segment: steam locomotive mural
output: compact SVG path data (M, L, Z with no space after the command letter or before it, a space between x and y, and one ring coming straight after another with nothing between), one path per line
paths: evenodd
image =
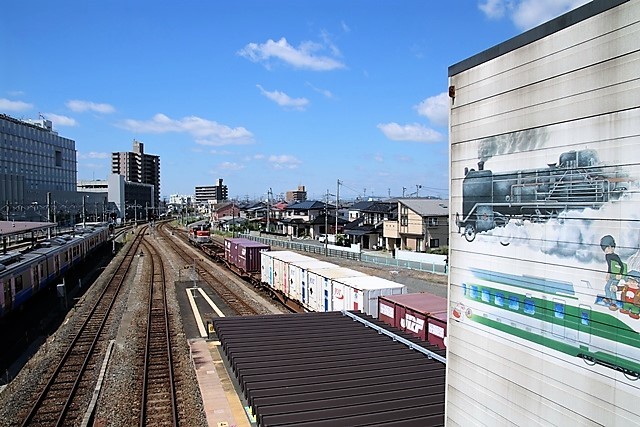
M621 173L618 167L602 165L595 150L584 150L564 152L559 157L559 162L550 164L543 168L497 173L484 169L484 161L478 162L478 169L465 170L462 192L462 214L456 212L456 223L459 231L470 242L474 240L477 233L491 230L497 227L505 226L511 219L520 219L535 222L545 221L566 210L591 208L598 209L605 203L619 199L628 187L628 178Z

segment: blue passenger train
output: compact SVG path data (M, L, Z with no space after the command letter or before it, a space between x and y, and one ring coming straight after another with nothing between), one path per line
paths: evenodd
M18 251L14 251L0 255L0 318L18 309L34 295L57 280L70 268L81 262L110 238L109 228L106 224L76 229L73 234L60 235L40 243L35 248Z

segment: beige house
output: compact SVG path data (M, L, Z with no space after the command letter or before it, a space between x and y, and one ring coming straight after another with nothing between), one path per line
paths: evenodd
M444 246L448 246L449 216L448 201L437 199L406 198L398 200L397 220L384 220L383 235L387 251L397 249L424 252Z

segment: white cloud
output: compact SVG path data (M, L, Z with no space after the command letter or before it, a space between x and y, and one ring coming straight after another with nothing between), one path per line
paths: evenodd
M281 106L287 108L304 111L309 104L309 100L305 98L292 98L283 92L277 91L267 91L260 85L256 85L264 96Z
M220 164L219 163L218 168L222 170L227 170L231 171L236 170L241 170L245 168L245 166L241 164L233 162L224 162Z
M104 103L96 103L88 101L76 100L71 100L66 103L66 106L74 112L81 112L90 111L103 114L107 114L115 112L115 109L112 105Z
M325 97L330 99L334 98L334 96L332 92L328 90L319 88L315 86L308 82L305 83L305 84L312 89L317 92L321 94Z
M83 159L106 159L111 157L111 153L101 152L94 152L84 153L78 152L78 158Z
M384 134L388 138L395 141L435 142L443 140L443 135L434 130L417 123L410 124L402 126L396 123L388 123L386 124L378 124L377 126Z
M517 27L524 30L529 29L552 19L568 11L576 8L590 1L591 0L522 0L517 5L512 14L511 18Z
M294 156L288 155L272 155L268 157L268 161L271 165L272 168L280 170L281 169L296 169L302 162Z
M0 110L9 111L24 111L33 108L33 105L22 101L14 101L4 98L0 98Z
M479 8L489 19L499 19L507 15L512 22L521 30L526 30L550 20L566 12L576 8L590 1L591 0L484 0L478 3Z
M346 67L343 63L329 56L320 56L315 54L327 48L335 55L337 50L331 43L327 46L322 44L308 41L302 43L296 48L290 45L284 37L276 42L270 39L266 42L262 44L252 43L247 44L244 48L237 52L237 54L250 60L257 63L262 63L265 67L270 68L270 59L275 59L280 60L298 69L306 69L316 71L328 71Z
M51 120L54 127L59 126L63 126L74 127L78 124L75 119L71 118L67 116L50 113L44 113L43 115L49 120Z
M448 93L444 92L441 94L427 98L414 107L420 115L427 117L431 123L442 126L448 126L449 106L449 98Z
M234 128L195 116L185 117L179 120L175 120L163 114L157 113L151 120L143 121L128 119L121 123L119 127L138 133L165 133L172 132L189 134L195 138L195 142L202 145L216 146L249 144L253 143L253 134L244 127L238 127Z
M505 0L486 0L478 4L479 9L490 19L498 19L503 17L505 13L505 9L508 7L505 4Z

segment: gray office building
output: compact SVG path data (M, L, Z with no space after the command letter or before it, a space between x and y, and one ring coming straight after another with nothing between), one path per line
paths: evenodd
M41 116L39 120L21 120L0 113L0 218L19 220L45 221L58 215L58 219L66 216L70 222L76 219L83 203L82 195L76 192L77 174L77 167L75 141L58 135L53 129L53 123ZM92 204L101 201L91 199Z

